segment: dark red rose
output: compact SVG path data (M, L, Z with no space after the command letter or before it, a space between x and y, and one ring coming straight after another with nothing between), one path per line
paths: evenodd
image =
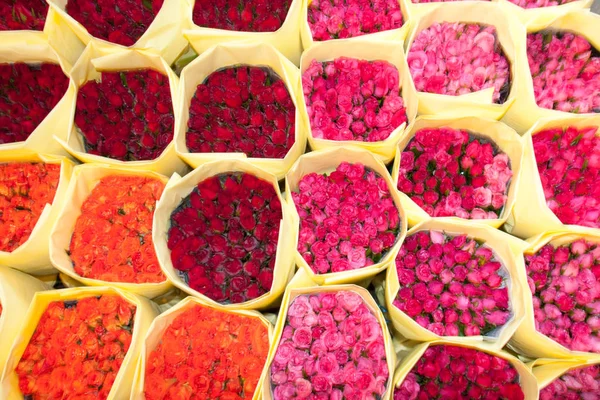
M291 4L291 0L272 0L268 1L260 0L222 0L217 2L205 0L196 0L194 5L193 14L193 22L198 26L211 28L237 31L256 32L273 32L278 30L281 26L286 18L289 8Z
M43 0L5 0L0 3L0 31L27 30L43 31L46 18L48 11L48 3Z

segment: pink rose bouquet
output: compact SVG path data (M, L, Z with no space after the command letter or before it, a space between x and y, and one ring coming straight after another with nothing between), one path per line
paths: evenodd
M445 2L464 1L466 0L412 0L412 3L415 4L421 4L432 3ZM482 0L485 1L491 1L489 0Z
M311 33L314 41L324 41L334 39L342 39L356 37L368 34L400 28L404 22L399 0L314 0L309 2L307 18Z
M398 190L405 193L431 217L456 217L468 219L499 219L507 202L507 194L513 174L509 157L488 139L466 130L459 130L446 127L419 129L401 153L397 186Z
M445 95L456 96L479 91L490 88L494 88L493 99L494 103L503 104L509 95L511 78L510 65L499 42L495 27L476 24L441 22L436 22L421 31L416 35L408 54L408 65L417 91Z
M529 285L532 295L535 326L537 331L572 351L600 353L600 245L581 239L567 244L556 246L547 244L533 254L525 254L525 260Z
M593 365L586 367L573 369L560 376L540 391L540 400L553 400L557 399L566 400L577 400L581 399L586 400L598 399L598 393L600 393L600 365Z
M542 8L567 4L576 0L507 0L516 5L526 9L537 8Z
M600 54L598 49L593 48L588 40L583 36L569 32L544 30L527 34L527 53L530 72L533 80L533 88L536 102L539 107L573 113L600 113Z
M400 91L400 78L398 68L386 61L370 61L344 57L339 57L332 61L320 62L313 60L302 76L302 86L313 138L340 141L380 142L388 138L394 130L407 121L406 107Z
M348 290L300 295L293 299L288 309L284 328L269 371L273 400L281 400L293 398L328 399L381 399L385 395L390 377L383 329L376 317L359 294Z
M594 126L580 128L569 126L564 128L555 128L545 129L532 135L532 139L535 158L547 205L563 224L569 224L600 228L600 139L597 135L598 127Z
M452 236L440 231L428 230L418 232L406 238L396 259L396 268L400 289L393 304L423 327L440 336L463 336L492 335L512 318L508 287L508 272L492 249L483 243L466 235Z

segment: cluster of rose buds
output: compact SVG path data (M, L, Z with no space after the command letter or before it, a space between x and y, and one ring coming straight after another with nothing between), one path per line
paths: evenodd
M386 391L389 375L383 330L377 319L359 294L349 291L339 291L300 295L292 300L288 310L286 322L270 368L270 379L274 400L282 400L294 398L335 399L381 399Z
M529 9L534 8L542 8L546 7L557 6L569 3L576 0L507 0L512 3L517 5L523 8Z
M527 51L529 67L533 80L533 88L536 102L539 107L574 113L600 113L600 54L598 50L593 48L585 37L569 32L545 31L527 34Z
M86 29L94 37L125 46L133 46L146 31L162 7L164 0L144 0L140 1L126 0L68 0L66 4L66 12Z
M314 138L333 140L350 140L372 142L386 140L394 130L407 121L406 109L400 91L399 71L395 66L385 61L368 61L344 57L340 57L332 61L320 62L313 60L302 76L302 85L312 132Z
M600 365L594 365L589 367L579 368L567 372L552 382L540 391L540 400L554 400L558 399L565 400L588 400L597 399L600 392Z
M506 100L510 87L510 66L498 40L495 27L476 24L454 23L445 22L434 24L418 33L408 53L408 64L417 91L439 94L456 96L479 91L489 88L494 88L493 101L497 103L502 103Z
M285 83L271 68L252 66L237 66L226 68L213 72L202 84L198 85L190 105L186 144L190 152L199 153L223 153L238 152L254 158L284 158L295 141L295 123L296 109Z
M59 65L50 63L35 64L19 63L0 64L0 144L25 141L29 136L52 110L66 92L69 81Z
M497 148L490 140L464 130L458 130L446 127L439 128L425 128L418 131L401 154L397 189L406 194L429 215L436 217L454 216L467 219L498 219L506 203L509 183L513 175L508 156Z
M474 349L448 345L430 345L399 387L395 389L393 400L462 399L489 399L524 400L524 394L519 382L519 375L516 369L505 359Z
M201 181L188 197L183 199L180 205L171 215L171 227L168 233L168 247L171 251L171 259L174 267L186 281L191 288L220 303L239 303L254 299L270 291L272 284L282 212L282 205L273 185L250 174L234 172L218 175Z
M0 31L25 30L30 30L43 31L48 10L48 3L43 0L5 0L0 5Z
M575 127L570 126L564 128L560 127L539 131L532 136L535 157L547 205L562 223L600 228L600 139L597 135L598 127L592 126L579 129Z
M324 41L334 39L343 39L400 28L403 24L403 16L398 0L314 0L309 2L307 18L311 33L314 41Z
M202 27L235 31L252 32L275 32L281 27L285 20L289 10L292 0L195 0L193 11L193 23Z
M401 227L399 212L391 196L385 179L372 170L359 163L354 164L343 162L330 174L311 173L303 176L298 185L298 192L291 193L300 218L300 227L298 245L299 252L315 273L320 274L358 269L377 263L396 243Z
M412 0L412 3L415 4L430 3L445 2L464 1L466 0ZM481 0L484 1L491 1L489 0Z
M152 160L159 157L174 137L174 115L168 76L153 70L145 69L119 72L102 72L100 81L88 81L78 90L75 118L76 125L83 137L86 152L123 161Z
M529 286L532 292L535 323L537 331L573 351L578 351L600 353L600 246L581 239L568 244L555 247L548 243L534 254L525 256Z

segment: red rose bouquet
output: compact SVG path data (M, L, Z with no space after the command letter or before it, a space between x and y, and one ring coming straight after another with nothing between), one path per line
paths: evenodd
M195 0L192 15L193 23L201 27L228 30L232 31L255 32L274 32L281 28L288 14L292 0L248 0L244 1L240 0L219 0L215 1L205 0Z
M41 31L44 29L45 22L48 11L48 3L43 0L8 0L0 3L0 31L28 30Z
M562 399L567 400L590 399L597 398L600 390L600 365L592 365L585 367L579 366L579 367L569 370L555 379L546 386L540 390L539 400L547 400Z

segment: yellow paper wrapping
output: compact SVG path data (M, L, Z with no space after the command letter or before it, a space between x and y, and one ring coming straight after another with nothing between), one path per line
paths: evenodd
M591 366L600 363L600 360L580 360L576 359L566 360L538 359L531 363L533 374L537 380L540 391L564 374L572 370Z
M517 17L522 23L526 24L531 20L542 20L551 21L571 11L575 11L583 9L589 9L593 2L593 0L577 0L559 5L546 7L532 8L527 9L512 3L507 0L493 0L498 2L509 14Z
M510 341L509 346L520 354L533 358L576 359L590 359L600 361L600 354L589 353L577 351L571 351L564 346L537 331L535 327L532 293L528 285L525 285L524 290L523 305L525 313L525 317ZM550 244L554 246L559 246L567 244L579 239L584 239L591 242L600 243L600 234L593 234L583 229L575 228L571 228L560 231L552 231L541 234L528 240L529 246L525 249L524 255L534 254L546 244ZM526 271L525 262L524 257L517 257L515 261L520 269Z
M8 267L2 266L0 269L0 306L2 306L2 312L0 315L0 348L0 379L9 354L10 346L19 333L19 329L24 322L26 313L34 294L39 291L49 290L49 286L37 279Z
M372 278L379 273L385 270L395 259L406 235L407 229L407 218L403 207L400 201L400 197L384 164L368 151L351 148L344 148L341 147L312 152L304 155L299 159L286 176L285 189L287 200L295 229L294 236L294 250L297 264L307 275L310 279L321 285L356 283ZM384 255L378 263L358 269L340 272L321 274L315 273L297 250L300 219L292 198L292 192L297 192L299 183L302 177L310 173L331 173L343 162L360 163L374 171L387 181L391 197L398 209L400 217L400 233L394 246Z
M66 155L64 149L53 138L54 133L65 132L68 121L64 114L67 103L66 94L61 99L30 135L25 141L10 143L0 144L0 150L11 150L26 149L47 154ZM25 41L15 40L7 40L0 45L0 63L14 63L18 62L33 63L53 63L59 65L67 77L70 77L70 72L72 65L67 58L62 57L54 48L50 46L45 38L35 36ZM67 92L74 87L74 82L70 78ZM63 48L62 54L70 54L67 50ZM76 49L73 49L72 53L77 53ZM75 58L77 54L71 54Z
M513 71L513 85L511 93L515 98L515 103L502 120L522 134L532 127L537 121L543 118L584 118L597 115L597 113L587 113L577 114L537 107L533 89L533 80L529 67L527 55L526 34L540 31L545 29L569 31L584 36L594 48L600 50L600 36L597 29L600 25L600 16L592 13L587 10L580 10L567 13L550 20L543 15L538 18L530 19L526 25L526 33L519 30L519 41L520 45L518 50L516 67Z
M527 243L490 227L483 225L470 224L466 222L446 221L431 219L419 224L409 230L408 235L412 235L420 231L442 231L450 235L457 235L466 234L472 238L483 241L490 247L501 261L504 267L503 273L507 278L506 284L509 294L511 318L502 326L484 336L447 336L443 337L435 334L422 326L395 306L393 303L400 288L397 271L395 262L388 268L385 285L385 292L386 304L390 318L395 329L406 339L422 341L429 341L444 340L449 343L464 344L474 344L483 349L500 350L510 339L525 315L522 301L524 289L527 285L527 279L524 271L514 260L520 256Z
M182 34L182 30L185 24L185 18L186 0L165 0L161 8L155 18L141 37L131 46L125 46L117 44L98 38L92 36L83 25L70 16L66 10L66 6L69 0L48 0L50 7L65 24L76 34L80 41L87 45L91 42L95 44L100 49L108 51L113 50L118 51L136 49L146 49L154 53L160 54L164 58L168 64L172 63L186 47L187 43Z
M453 345L480 350L492 355L500 357L510 362L512 366L516 369L520 377L520 385L523 391L525 400L538 400L538 385L536 379L528 366L527 366L517 358L502 350L492 350L483 348L477 345L458 344L449 342L442 340L438 340L433 342L420 344L414 347L412 351L400 362L396 370L393 381L394 388L398 388L425 352L429 346L436 345Z
M68 122L63 133L59 133L55 138L72 156L85 163L102 163L127 168L131 170L149 170L168 175L174 172L182 174L186 171L186 167L176 154L174 142L170 143L159 157L153 160L141 161L123 161L86 153L83 138L74 122L78 91L87 81L99 79L102 71L113 71L149 68L167 75L169 82L174 111L174 117L177 106L178 78L163 59L156 55L144 50L120 50L116 48L101 48L92 42L83 53L71 72L73 83L69 88L63 99L66 103L65 111L65 118Z
M20 400L24 399L18 385L18 378L15 370L34 332L41 317L50 303L57 301L71 301L93 296L106 295L117 295L136 306L132 336L130 347L125 357L108 396L108 400L119 400L129 398L132 388L134 375L145 335L154 318L159 314L158 307L148 299L116 288L104 287L82 287L60 290L55 290L36 293L28 310L18 335L12 345L0 385L0 398L7 400Z
M499 219L473 220L467 220L456 217L440 217L440 219L458 222L470 221L474 223L483 224L496 228L500 227L509 217L513 208L516 204L520 179L522 171L521 165L523 161L523 141L515 131L503 123L493 120L475 117L462 117L454 118L442 116L424 116L418 118L407 130L400 140L392 169L392 177L394 188L397 188L401 158L401 154L419 130L429 128L448 127L454 129L464 129L484 138L487 138L497 145L502 152L506 153L510 160L510 166L513 172L508 190L506 202ZM408 215L409 225L412 226L431 217L405 193L400 193L402 204Z
M351 39L326 41L317 43L308 50L304 52L301 61L301 75L309 67L312 60L322 61L330 61L343 56L372 61L386 61L394 65L399 70L401 93L406 109L409 124L413 122L417 114L418 102L417 93L413 84L401 43L389 41L377 41L357 38ZM298 96L301 103L301 111L306 122L308 133L308 139L311 149L316 150L340 147L347 148L352 146L360 149L367 150L374 154L386 164L394 158L397 144L405 130L407 123L403 124L394 130L387 139L377 142L347 141L338 141L314 138L312 134L305 98L301 89Z
M502 104L494 104L492 96L495 89L491 88L459 96L444 95L422 92L418 92L419 106L419 114L433 114L457 117L474 115L483 118L499 120L513 104L518 93L515 89L515 77L521 56L519 52L523 44L524 29L518 21L508 16L504 11L495 4L488 2L459 1L443 3L433 8L428 13L421 15L419 19L412 24L411 31L406 47L407 56L418 33L436 23L449 22L475 23L495 26L499 42L510 65L511 77L511 88L507 100Z
M352 38L341 40L345 41L349 40L354 41L365 41L369 42L374 41L389 41L402 44L408 35L411 25L413 21L410 9L405 1L410 1L408 0L398 0L402 14L403 20L403 24L400 28L384 31L368 34ZM302 9L300 18L300 33L303 47L305 51L309 49L314 45L320 43L319 41L314 41L312 35L308 21L308 7L313 0L302 0ZM337 39L324 42L337 41ZM358 51L358 47L353 49Z
M599 128L596 135L600 137L600 115L592 117L582 118L570 116L555 118L547 118L537 121L533 127L522 137L524 145L523 164L517 197L512 213L503 228L511 234L524 238L528 238L543 232L559 230L576 226L572 225L564 225L547 205L534 153L532 137L540 131L556 127L565 128L569 126L580 128L595 126ZM600 233L600 229L580 227L582 229Z
M201 27L197 25L193 22L193 11L195 0L187 0L186 18L188 29L185 29L183 33L186 38L198 53L202 54L213 46L231 42L243 42L249 45L260 43L272 45L274 47L293 63L297 65L300 59L302 48L300 40L300 24L302 0L292 0L288 13L281 27L276 32L243 32L230 30Z
M297 227L293 226L289 209L280 192L276 177L242 160L231 159L220 161L210 162L196 169L182 178L175 174L170 179L157 206L154 215L152 236L158 259L162 269L172 283L178 288L187 293L197 297L212 305L219 305L227 309L244 310L254 310L265 309L279 304L279 300L294 272L294 247ZM171 259L171 253L167 245L171 214L179 205L183 199L189 195L199 182L216 175L229 172L245 172L253 175L272 184L281 202L283 214L280 226L272 286L270 291L257 298L243 303L231 304L220 304L188 286L173 266Z
M133 391L130 400L143 400L146 398L144 392L146 363L150 354L158 345L161 341L165 331L179 315L191 308L197 306L209 307L224 313L229 313L258 319L267 327L269 336L269 342L272 343L273 339L273 326L263 315L256 311L236 310L192 297L187 297L176 305L156 318L150 327L144 341L135 377ZM261 396L262 383L267 373L266 365L251 400L260 400Z
M57 219L61 206L64 201L71 176L73 163L64 157L41 154L22 149L20 150L12 150L0 151L0 163L23 162L42 162L61 165L59 184L52 205L47 204L39 218L28 240L11 252L0 251L0 265L5 265L33 275L40 275L49 274L56 271L51 264L49 256L49 237L52 226Z
M166 184L169 178L153 172L132 170L108 165L94 164L86 164L74 167L73 175L58 218L55 223L50 234L50 259L53 265L61 272L87 286L104 286L108 285L134 293L142 295L148 298L153 298L167 292L172 286L167 279L160 283L144 283L110 282L102 280L82 277L74 270L73 263L68 253L69 248L76 221L81 214L81 207L92 191L102 178L115 175L140 176L157 179Z
M387 327L385 319L380 309L368 290L357 285L347 284L328 286L320 286L303 270L299 270L289 284L285 292L275 327L274 339L269 354L266 365L266 377L263 384L262 397L263 400L273 400L270 377L270 367L276 353L286 321L288 308L292 301L300 295L313 294L327 292L352 291L361 296L366 305L376 318L382 329L387 363L390 376L383 399L390 399L392 394L392 376L396 363L396 355L395 355L391 337Z
M302 97L300 85L300 77L297 67L284 57L272 46L262 43L227 43L210 48L183 69L181 76L180 87L176 115L175 136L174 140L177 154L190 165L195 168L208 162L231 159L242 159L274 175L279 179L283 179L286 173L299 156L305 152L306 144L305 119L299 108ZM225 67L237 65L269 66L284 81L296 109L295 120L295 142L283 159L247 157L245 153L193 153L188 150L186 143L186 134L188 125L190 104L198 86L213 72ZM193 43L195 50L199 51Z

